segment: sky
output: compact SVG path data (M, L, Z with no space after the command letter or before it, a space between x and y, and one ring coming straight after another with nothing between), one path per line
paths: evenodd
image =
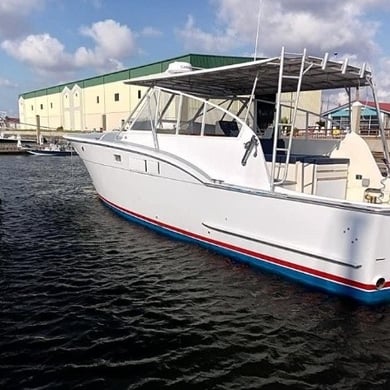
M328 51L333 59L341 61L346 57L350 57L350 63L360 65L365 62L373 72L379 100L390 102L390 0L0 0L0 110L11 116L18 116L18 100L19 94L60 84L193 53L223 55L252 56L271 56L279 54L282 46L289 52L301 53L305 47L309 55L322 56Z

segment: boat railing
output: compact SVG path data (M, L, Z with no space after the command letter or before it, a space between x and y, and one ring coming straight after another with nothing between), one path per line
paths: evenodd
M225 107L218 103L218 102L185 93L179 91L156 87L155 89L149 91L148 96L143 100L143 105L134 111L134 116L129 118L121 130L136 131L151 131L151 134L157 134L217 136L237 137L242 126L245 125L245 121L239 115L242 111L237 116L232 112L229 105ZM190 105L184 102L185 98L197 102ZM163 93L171 97L161 97ZM175 95L175 100L170 98ZM242 104L242 99L237 99Z
M347 73L353 75L358 78L357 82L370 86L376 107L378 119L378 133L381 138L383 146L383 155L390 172L390 159L389 148L387 144L387 133L384 128L377 101L375 87L372 81L370 72L366 72L366 68L365 64L360 68L349 67L347 60L339 64L330 61L328 64L328 54L319 63L317 60L313 63L311 56L306 62L306 50L301 54L295 54L296 60L295 74L292 74L290 68L284 65L285 61L291 54L286 53L283 47L278 61L275 63L279 68L279 76L275 107L274 132L272 139L273 145L271 171L270 177L272 190L278 185L283 185L288 175L288 169L292 146L292 141L294 137L317 138L342 138L348 133L352 131L359 133L359 128L351 128L352 124L352 110L350 110L350 118L349 122L351 125L347 128L343 128L330 118L318 116L326 123L326 128L321 128L311 130L308 128L303 131L298 130L295 125L298 110L298 103L301 90L302 81L306 73L310 74L310 70L315 66L315 70L319 72L328 68L328 65L336 72L340 72L340 77ZM292 112L290 120L286 122L281 120L281 110L284 105L282 101L282 94L285 90L283 86L284 82L290 83L290 89L294 80L296 80L296 88L295 95L289 107ZM279 153L286 155L282 177L276 174L276 159ZM350 106L352 105L351 96L351 88L346 88L348 95ZM284 146L279 145L279 138L284 135ZM299 60L300 62L300 69L298 70Z
M384 126L378 100L377 101L377 97L375 85L371 77L370 78L366 78L371 88L373 96L377 114L379 127L379 133L381 138L383 150L383 160L386 167L386 177L387 179L390 175L390 156L389 149L384 128Z
M289 70L284 68L284 62L285 56L290 54L284 52L286 51L282 46L279 65L279 72L278 89L276 97L275 127L274 132L273 149L271 171L271 189L274 190L275 186L283 184L287 177L289 163L292 145L293 133L297 116L302 80L303 76L307 70L311 68L311 64L307 65L306 62L306 48L300 56L300 60L301 62L298 74L292 74ZM297 84L295 95L293 102L293 111L290 123L281 123L281 110L283 87L283 82L286 80L296 80ZM276 159L277 153L285 153L286 157L285 159L284 174L280 180L275 179ZM282 127L291 129L286 144L282 147L279 146L278 141Z

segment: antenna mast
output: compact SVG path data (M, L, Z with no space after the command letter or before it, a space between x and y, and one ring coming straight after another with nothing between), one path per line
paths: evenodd
M258 40L259 38L260 22L261 10L262 0L259 0L258 16L257 23L256 39L255 43L254 60L255 61L257 57Z

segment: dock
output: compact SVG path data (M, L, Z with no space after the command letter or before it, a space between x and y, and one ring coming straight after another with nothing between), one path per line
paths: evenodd
M22 149L15 148L5 149L0 148L0 156L5 155L27 155L28 153L26 150Z

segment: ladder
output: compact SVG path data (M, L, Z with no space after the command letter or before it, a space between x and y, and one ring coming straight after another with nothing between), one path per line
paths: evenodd
M276 99L276 104L273 147L271 171L271 190L273 191L276 185L281 185L286 181L291 152L293 133L295 126L301 89L302 79L304 75L311 67L311 65L305 69L306 53L306 49L304 49L303 53L299 54L301 63L298 74L292 74L285 69L285 60L286 56L292 56L292 54L285 53L285 48L282 47L280 58L278 88ZM296 80L297 85L294 98L291 102L290 110L292 108L291 123L281 123L281 108L282 102L281 98L283 90L283 82L286 80ZM283 164L281 164L280 168L284 168L281 179L275 180L276 162L278 152L285 152L285 160ZM289 129L289 135L287 143L284 147L278 147L278 141L279 135L283 127ZM294 54L294 58L298 58L298 55Z

